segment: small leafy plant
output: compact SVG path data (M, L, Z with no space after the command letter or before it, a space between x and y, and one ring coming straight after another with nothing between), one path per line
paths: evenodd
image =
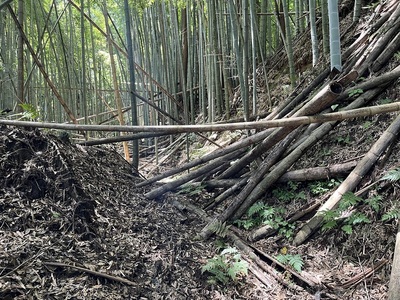
M316 181L309 184L309 188L311 193L314 195L320 195L324 194L329 191L333 188L339 185L341 183L337 180L335 179L331 179L328 181Z
M394 206L387 212L382 215L382 221L385 222L393 220L399 220L400 218L400 209L396 206ZM395 168L397 169L390 170L383 176L379 179L382 181L386 180L392 182L392 183L400 181L400 168Z
M400 180L400 168L395 168L397 169L390 170L380 179L381 181L386 180L390 181L391 182L396 182Z
M302 191L298 191L299 186L299 182L288 182L286 187L281 187L275 188L272 192L273 196L284 202L289 202L293 200L302 200L306 199L306 194Z
M22 114L23 118L30 121L33 120L38 120L40 116L38 110L31 104L27 103L23 103L18 105L23 109L23 113Z
M351 139L349 134L345 135L347 136L340 136L336 138L337 143L345 145L350 145L351 143Z
M400 210L398 208L394 208L392 209L384 214L383 214L381 219L383 222L387 221L396 220L400 219Z
M278 231L278 234L288 239L292 237L295 229L295 225L286 221L284 217L285 209L281 208L271 207L266 205L262 202L257 202L250 207L246 214L245 219L236 220L235 222L238 226L243 228L247 230L260 225L268 225L272 228Z
M215 284L220 283L226 285L230 281L237 282L239 279L248 274L248 263L241 258L239 251L235 248L230 247L225 249L219 254L208 260L208 261L201 269L202 273L206 272L210 274L207 281L211 284Z
M276 256L276 259L281 263L285 265L291 266L294 270L300 273L304 264L302 257L298 254L294 255L290 254L280 254Z
M349 217L341 217L348 212L350 208L362 202L368 204L368 201L365 201L360 197L351 192L346 192L343 196L338 208L333 210L325 211L323 216L324 222L322 229L327 230L337 227L340 219L343 223L343 225L341 228L345 233L350 234L353 232L353 226L357 224L366 223L371 223L370 219L364 214L360 212L356 212L352 214L347 213ZM370 198L369 202L376 208L380 207L379 198L371 199Z
M363 94L364 91L361 89L352 89L354 90L350 90L348 94L349 94L349 97L357 97L362 94Z
M230 226L231 225L227 225L226 222L225 222L217 221L212 228L212 230L216 235L221 237L225 237L227 233Z
M386 221L396 220L400 219L400 210L396 205L393 207L387 212L383 214L381 220L385 222ZM398 182L400 179L400 168L396 168L396 169L389 170L385 175L380 178L381 181L387 180L388 181L393 182L391 183Z
M370 121L365 121L362 125L363 129L370 129L368 128L372 127L373 123Z
M188 184L186 184L182 186L177 193L178 194L186 194L190 196L194 196L199 195L204 192L205 185L204 184L196 185Z

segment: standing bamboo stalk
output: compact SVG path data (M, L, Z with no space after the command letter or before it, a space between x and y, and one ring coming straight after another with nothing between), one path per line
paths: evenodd
M107 41L110 60L111 71L112 75L112 80L114 87L114 95L117 108L118 112L118 117L120 125L125 125L124 117L123 115L122 108L123 106L119 89L117 75L116 67L114 58L114 54L113 45L111 41L111 33L108 18L108 14L107 10L106 1L104 0L103 3L103 13L105 21L106 30L107 36ZM129 150L128 145L126 141L122 142L126 161L130 160ZM120 135L125 135L122 131Z
M11 6L9 4L8 6L9 10L12 17L17 27L20 32L29 51L36 64L41 72L43 76L43 77L60 103L63 107L65 111L70 118L75 124L77 123L76 119L74 115L64 100L54 84L50 79L48 74L45 69L42 63L38 58L34 50L28 40L23 30L23 29L19 23L17 17L14 12Z

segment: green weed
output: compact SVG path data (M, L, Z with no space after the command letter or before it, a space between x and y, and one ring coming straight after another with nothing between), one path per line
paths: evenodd
M302 257L298 254L294 255L288 254L279 254L276 258L279 262L285 265L291 266L293 269L299 273L302 271L302 268L304 264Z
M208 281L211 284L215 284L220 283L226 285L230 281L237 282L239 279L248 274L248 264L245 260L241 259L241 255L237 249L231 247L225 249L219 254L208 260L206 264L201 268L202 273L209 272Z

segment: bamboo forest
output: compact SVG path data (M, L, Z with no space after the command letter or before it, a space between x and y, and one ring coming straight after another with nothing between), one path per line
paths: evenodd
M0 0L0 213L0 299L265 299L270 300L377 299L400 300L400 80L400 4L398 0L50 0L38 1Z

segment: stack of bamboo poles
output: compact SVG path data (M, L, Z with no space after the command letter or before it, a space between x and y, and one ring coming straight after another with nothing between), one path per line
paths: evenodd
M290 124L276 129L267 129L239 141L227 147L187 163L180 167L142 182L137 186L143 186L198 166L196 170L148 192L145 197L154 199L191 181L200 181L211 174L219 174L216 179L223 180L235 177L252 162L263 157L262 163L247 177L241 177L228 189L216 198L214 202L230 201L225 210L209 222L200 235L206 239L212 235L217 224L240 218L252 204L262 197L269 188L313 145L329 133L339 121L325 122L319 126L309 125L308 127ZM375 14L367 23L357 39L344 54L344 72L334 80L328 80L329 70L323 71L302 93L284 102L267 116L266 120L279 119L291 120L298 117L315 115L325 111L334 103L349 102L349 91L359 89L364 92L337 114L344 114L350 110L364 107L387 87L400 77L400 66L388 72L381 74L381 67L391 59L398 48L400 20L400 7L393 1L391 5L377 7ZM399 116L358 163L347 178L336 191L319 209L315 216L304 225L294 239L294 244L302 244L322 223L321 212L335 208L345 192L354 190L362 178L374 164L389 144L393 142L399 131L400 119ZM369 78L355 85L354 83L361 76ZM308 97L315 88L319 91L312 97ZM294 140L299 141L292 146ZM252 145L251 151L246 150Z

